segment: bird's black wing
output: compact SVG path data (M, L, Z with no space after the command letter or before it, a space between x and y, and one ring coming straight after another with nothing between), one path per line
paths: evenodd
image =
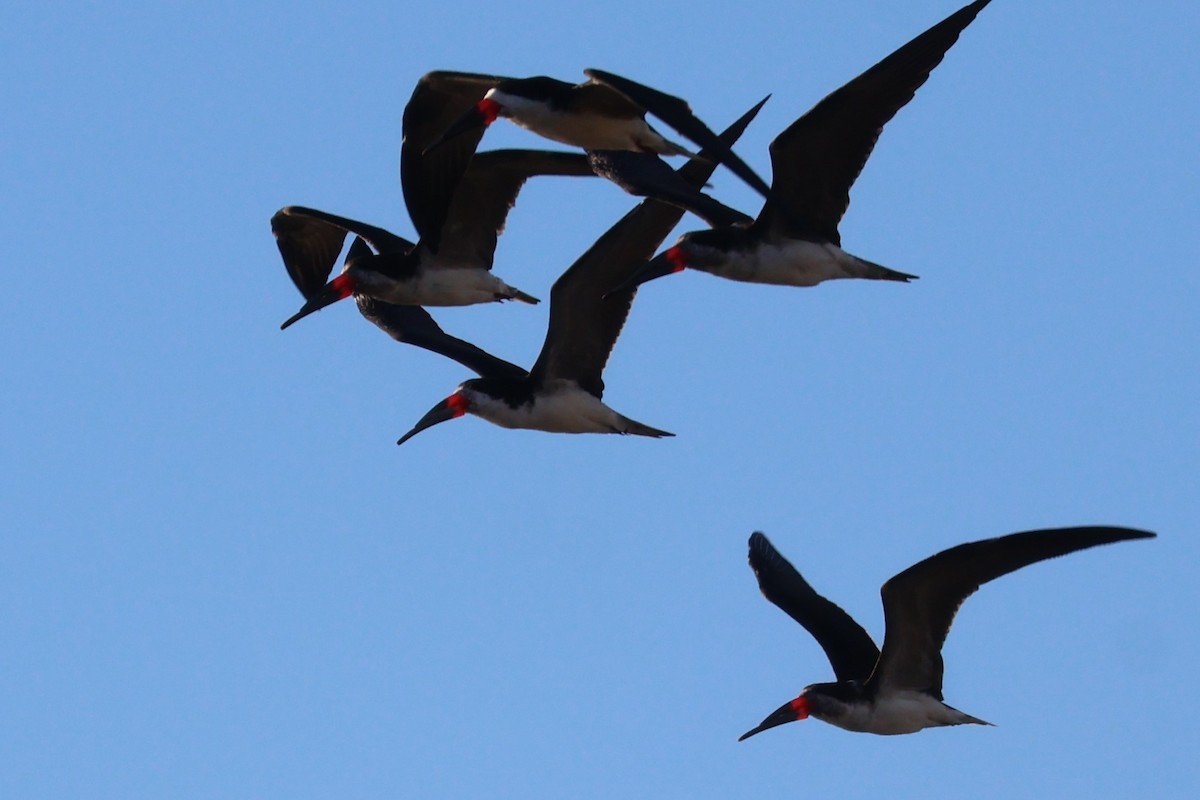
M353 233L369 242L377 251L385 253L406 252L413 247L412 243L383 229L355 220L300 206L289 206L278 211L271 219L272 230L286 268L295 285L306 298L325 286L342 249L347 232Z
M886 628L881 657L869 683L879 688L911 689L927 692L941 700L942 666L941 649L956 614L962 603L983 584L1033 563L1092 547L1126 540L1152 538L1154 533L1119 527L1076 527L1029 531L965 544L945 550L910 567L887 581L881 591Z
M636 287L612 293L609 289L626 281L649 259L682 217L683 209L659 201L646 200L629 212L597 240L555 283L551 292L550 317L545 342L531 373L535 381L541 383L555 379L574 380L585 390L599 398L603 393L602 373L632 305ZM680 167L677 173L693 187L702 186L715 168L715 163L704 160L692 160ZM734 142L757 113L761 103L741 117L721 137L728 144Z
M849 190L864 166L885 124L911 99L962 32L990 0L977 0L930 28L845 85L831 93L779 135L770 146L773 174L773 191L757 222L780 234L791 236L816 234L839 244L838 224L849 205Z
M510 150L477 152L459 184L441 230L441 244L431 262L433 266L464 266L491 269L498 237L523 185L530 177L542 175L573 176L590 176L594 174L584 154L538 150Z
M403 141L401 151L401 183L407 209L423 245L431 251L437 252L444 220L458 186L484 133L483 127L455 137L428 153L424 152L451 124L473 106L503 78L498 76L435 70L423 76L418 82L403 114Z
M707 157L712 158L723 164L749 185L765 197L769 196L770 190L765 181L734 153L730 145L726 143L695 115L686 100L606 71L595 69L587 69L583 72L591 79L614 89L623 94L647 112L660 119L682 135L699 145L707 151Z
M470 343L445 333L424 308L419 306L393 304L363 295L354 295L362 315L398 342L414 345L444 356L458 362L481 376L517 379L526 377L527 371L493 355Z
M772 545L765 535L757 531L749 538L749 562L764 596L807 630L824 650L838 680L865 682L874 669L879 656L879 650L868 633L845 611L815 591L792 565Z
M739 211L723 204L693 186L655 154L621 150L593 150L586 153L592 169L599 176L609 179L630 194L662 200L699 216L713 227L751 223L751 218Z

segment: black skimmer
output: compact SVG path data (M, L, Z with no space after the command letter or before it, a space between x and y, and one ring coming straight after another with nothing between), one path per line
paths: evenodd
M496 240L524 182L534 175L590 176L595 174L584 155L532 150L501 150L475 154L476 136L427 156L422 154L431 138L473 100L473 93L424 78L418 84L403 114L404 140L401 155L401 181L406 204L420 239L415 245L362 222L296 206L284 208L271 220L289 275L309 300L283 327L352 294L362 294L395 304L439 306L463 305L512 299L534 304L538 300L490 274ZM376 246L377 253L357 259L341 275L323 286L312 287L313 282L326 280L332 269L346 231L360 235ZM325 226L315 238L305 238L303 228L286 220L290 217L312 217L344 229L336 242Z
M838 225L849 204L849 190L864 166L885 124L909 102L965 28L991 0L977 0L935 25L844 86L830 94L776 137L770 147L774 183L758 216L750 226L733 225L684 234L674 245L654 258L621 289L692 267L731 280L808 287L835 278L860 278L906 282L918 277L884 267L842 251Z
M479 101L444 131L427 149L433 150L469 131L477 142L484 128L501 116L543 137L586 150L596 174L609 179L631 194L663 200L693 212L713 226L750 223L748 216L723 204L678 177L658 155L695 155L680 145L665 139L646 122L646 113L653 114L696 143L766 197L769 189L764 181L694 115L686 101L611 73L589 68L587 82L573 84L548 77L516 78L444 71L429 73L446 82L456 82L475 92Z
M391 304L364 294L354 294L361 315L398 342L413 345L450 358L481 374L505 375L516 378L526 375L525 370L501 359L466 341L445 333L427 311L420 306ZM307 240L309 254L326 253L334 259L342 247L346 231L342 225L326 222L319 217L285 216L278 221L282 227L290 228L290 233L280 239L292 241ZM373 238L384 251L405 251L414 246L402 238L381 229L376 229ZM346 256L347 269L352 262L375 255L363 237L355 236ZM302 292L306 291L304 281L307 273L301 272L293 276ZM322 284L314 281L307 286L309 292L319 289Z
M985 583L1039 561L1114 542L1155 537L1155 533L1119 527L1080 527L1030 531L959 545L924 560L889 579L881 589L886 630L881 651L864 629L839 607L816 592L760 532L749 539L749 560L764 596L808 630L825 652L838 681L812 684L741 737L739 741L773 727L812 716L846 730L887 735L913 733L928 727L988 723L944 704L942 693L943 666L941 649L955 615L964 600Z
M552 288L548 329L542 350L532 369L524 376L499 375L490 370L478 370L483 377L466 381L419 420L397 443L402 444L426 428L471 413L503 427L567 433L614 433L658 437L673 435L621 415L602 402L604 387L602 372L631 308L636 288L602 301L606 288L638 267L667 236L683 214L682 208L647 199L610 228L557 280ZM716 165L699 159L685 164L678 173L694 187L703 184ZM721 137L732 144L761 107L761 102L731 126Z

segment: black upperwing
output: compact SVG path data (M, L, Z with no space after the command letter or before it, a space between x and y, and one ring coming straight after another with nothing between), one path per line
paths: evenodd
M815 234L840 245L838 225L849 204L849 191L864 166L885 124L911 99L962 32L991 0L977 0L935 25L845 85L831 93L774 139L770 147L773 175L773 195L765 205L756 224L789 236Z
M869 634L844 610L815 591L794 567L772 545L764 534L756 532L749 538L749 562L764 596L806 629L823 649L838 681L866 681L874 669L880 652Z
M398 342L414 345L454 360L481 376L519 379L528 376L526 370L491 354L468 342L445 333L427 311L421 306L392 304L363 295L356 295L355 299L362 315Z
M694 114L689 104L683 99L606 71L595 69L585 69L583 73L593 80L611 87L628 97L652 115L662 120L675 130L706 150L707 157L716 159L749 185L765 197L770 195L770 187L743 160L734 153L729 143L725 142Z
M630 194L661 200L693 213L713 227L719 227L751 223L751 218L739 211L723 204L692 185L655 154L621 150L593 150L587 152L587 158L595 174L610 180Z
M645 200L629 212L598 239L555 283L551 291L550 316L546 338L540 354L529 374L540 384L550 379L573 379L584 389L599 398L603 393L602 373L630 310L637 287L610 293L611 288L628 280L650 257L683 216L683 210L673 205L653 200ZM715 163L705 160L691 160L676 171L692 186L701 187L715 169ZM761 108L761 102L745 114L721 135L724 142L733 143Z
M580 153L539 150L503 149L477 153L458 185L440 231L440 245L430 263L434 266L452 265L491 269L498 237L503 232L507 217L526 181L535 176L587 177L595 175L586 156Z
M943 666L941 650L954 618L962 603L983 584L1036 562L1065 555L1083 549L1126 540L1153 538L1155 533L1120 527L1076 527L1028 531L960 545L940 552L908 568L887 581L881 589L885 620L885 635L879 663L869 682L877 689L892 688L925 691L941 700Z
M467 132L426 153L426 149L459 117L476 104L503 78L499 76L435 70L421 77L404 111L400 175L405 204L423 246L432 252L438 251L443 223L459 184L484 133L484 128Z
M300 292L307 298L325 286L341 252L347 232L363 238L380 253L406 253L414 247L413 243L386 230L355 220L300 206L288 206L277 212L270 221L281 256L289 275ZM371 255L368 251L359 251L359 255Z

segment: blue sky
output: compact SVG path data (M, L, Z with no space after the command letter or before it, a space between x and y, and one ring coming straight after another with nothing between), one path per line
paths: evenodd
M0 29L1 168L9 285L0 302L3 557L0 562L0 794L6 797L731 797L791 793L808 796L1193 797L1200 783L1194 715L1200 695L1186 668L1197 661L1200 436L1197 105L1199 13L1194 4L995 0L886 131L853 192L841 235L850 252L922 277L910 286L846 281L804 290L736 284L692 273L649 284L640 294L606 374L608 403L631 417L679 434L668 441L507 431L469 417L395 447L394 440L469 373L454 363L391 342L343 303L281 333L277 326L301 304L281 265L267 221L281 205L307 204L411 234L398 187L399 116L418 76L434 68L579 79L593 65L684 95L714 128L774 93L737 150L765 175L769 140L820 98L956 8L959 1L762 3L754 14L725 3L495 4L248 3L21 4ZM1032 528L1093 522L1155 529L1158 541L1122 544L1035 566L985 587L965 605L945 649L947 702L997 724L885 738L855 735L809 720L737 744L736 737L830 668L808 635L760 596L744 558L747 534L761 528L815 585L881 636L880 583L913 562L956 543ZM602 181L546 179L526 188L497 253L497 273L536 296L634 201ZM437 311L442 326L510 360L531 365L543 339L548 308L513 305ZM726 203L756 212L756 196L721 171L712 190ZM487 146L539 146L526 132L495 125Z

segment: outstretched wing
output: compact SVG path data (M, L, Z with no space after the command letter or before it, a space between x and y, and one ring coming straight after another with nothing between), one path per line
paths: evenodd
M725 142L694 114L689 104L683 99L606 71L595 69L587 69L583 72L592 80L613 88L627 97L647 112L660 119L675 130L706 150L707 157L716 159L749 185L765 197L770 195L770 187L743 160L734 153L729 143Z
M764 534L756 531L749 539L749 562L764 596L807 630L823 649L838 681L867 681L879 657L879 651L869 634L845 611L815 591L792 565L772 545Z
M611 288L627 280L649 259L685 213L678 207L654 200L646 200L629 212L596 241L555 283L551 291L550 318L543 348L530 373L539 384L554 379L575 380L581 388L599 398L603 393L602 373L631 307L637 287L610 293ZM680 167L678 173L692 187L702 186L715 168L715 164L705 160L692 160ZM760 104L737 120L721 137L728 143L735 141L760 108Z
M849 204L849 190L864 166L885 124L911 99L962 32L990 0L977 0L930 28L845 85L831 93L779 135L770 146L773 174L773 193L759 217L759 222L786 236L817 234L839 245L838 225Z
M751 223L751 218L739 211L723 204L692 185L655 154L621 150L592 150L586 154L592 169L597 175L609 179L630 194L662 200L697 215L713 227Z
M1119 527L1078 527L1029 531L965 544L945 550L912 566L887 581L881 589L886 628L881 657L870 682L881 688L911 689L928 692L941 700L943 666L941 649L956 614L963 602L983 584L1033 563L1092 547L1132 539L1154 538L1154 533Z
M440 245L431 263L435 266L467 266L491 269L499 235L503 231L509 211L514 207L518 195L528 178L544 175L569 176L590 176L595 175L583 154L537 150L520 150L508 149L477 153L459 184L441 230Z
M407 209L422 244L431 251L437 252L444 220L459 184L484 133L483 128L457 136L428 153L424 152L455 120L477 103L503 77L463 72L435 71L423 76L418 82L403 114L403 141L401 151L401 183Z

